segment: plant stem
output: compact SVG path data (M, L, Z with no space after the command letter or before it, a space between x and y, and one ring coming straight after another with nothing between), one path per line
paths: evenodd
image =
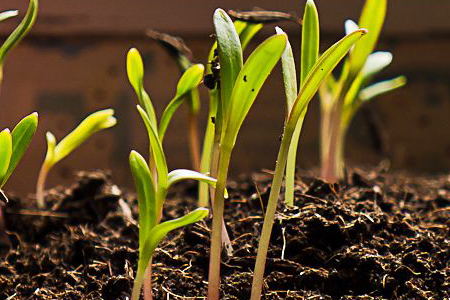
M214 137L214 124L211 120L212 114L211 116L211 112L208 116L208 121L206 129L205 134L203 145L201 162L200 167L200 172L203 174L209 174L211 176L210 170L211 166L212 153ZM198 207L209 207L209 184L201 182L199 184L199 194Z
M279 151L277 159L276 166L266 211L264 219L263 227L260 238L253 278L251 296L251 300L259 300L261 296L267 252L269 246L272 229L279 196L288 153L294 130L286 128L284 134Z
M225 143L221 146L221 153L219 161L218 173L213 206L213 219L211 239L211 249L209 271L208 298L210 300L219 300L220 276L221 250L222 238L222 227L224 208L224 194L232 148Z
M152 277L151 279L152 273L152 258L150 258L149 264L145 272L145 273L143 281L144 299L147 300L153 300L152 287Z
M138 265L138 268L134 282L131 298L131 300L139 300L141 292L141 287L142 287L146 271L141 269Z
M49 166L44 162L40 170L38 177L36 189L36 197L37 205L39 209L43 209L45 208L44 195L45 184L48 172L49 172L50 168L50 166Z
M198 135L197 118L197 114L190 112L189 111L188 116L189 143L192 166L195 171L200 171L200 153Z

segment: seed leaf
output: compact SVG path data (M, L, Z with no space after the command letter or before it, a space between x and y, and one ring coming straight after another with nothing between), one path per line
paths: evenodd
M398 77L388 80L376 83L370 86L363 89L359 94L360 99L363 101L367 101L375 97L386 93L401 87L405 85L406 83L406 77L402 76L398 76Z
M229 106L231 96L236 79L243 65L243 55L240 40L234 24L224 10L220 9L216 9L214 13L213 20L216 32L220 63L220 83L222 110L225 123L228 116Z
M169 232L178 228L192 224L197 222L205 218L208 214L209 210L205 208L197 208L197 209L180 218L164 222L157 225L151 229L148 235L143 248L139 254L140 256L139 263L145 271L147 266L157 246L160 242Z
M128 51L127 58L127 72L129 80L136 93L138 97L139 103L146 111L152 123L157 124L155 109L149 96L145 90L143 85L144 75L144 68L142 58L138 50L133 48Z
M70 133L57 144L55 148L52 163L53 165L65 157L69 154L92 135L97 132L103 129L110 128L116 124L116 119L113 117L114 111L113 109L107 109L98 111L90 115L86 118Z
M0 14L0 22L10 18L14 17L18 15L18 10L10 10L2 12Z
M162 115L159 127L159 136L162 141L170 121L173 115L184 99L186 99L185 96L194 89L201 83L203 77L204 71L204 66L201 64L197 64L192 66L187 70L183 74L178 83L176 95L167 106Z
M280 58L286 46L287 40L286 35L282 34L270 37L257 47L251 54L237 77L236 82L230 102L230 117L227 124L226 131L227 138L229 138L232 146L234 146L238 132L245 118L261 88L270 73Z
M322 55L318 60L311 71L310 71L290 113L286 127L293 131L298 120L314 95L324 80L332 71L340 61L347 53L354 44L363 36L368 32L364 29L360 29L346 36L332 46L326 51Z
M38 122L38 113L34 113L24 118L16 125L11 134L12 136L12 154L11 159L7 173L5 177L4 182L9 178L21 159L29 145L36 130Z
M10 163L12 152L12 137L9 129L4 129L4 130L0 132L0 183L0 188L4 185L8 168Z
M0 48L0 66L2 66L5 58L9 51L20 42L21 39L26 35L33 25L35 21L37 15L38 5L38 0L30 0L27 12L24 18L15 30L11 34L6 40Z
M141 252L149 231L156 225L157 215L156 208L154 180L153 179L149 168L144 158L136 151L131 151L129 158L130 167L132 172L137 194L139 210L139 240L140 252Z
M360 27L369 30L369 34L356 44L349 58L350 66L350 73L356 76L364 66L367 58L373 51L380 34L385 19L387 6L387 0L366 0L360 19L358 23Z
M303 85L308 74L316 62L318 58L319 52L319 19L317 9L313 0L308 0L306 4L303 19L302 32L301 55L301 66L300 83L300 87Z

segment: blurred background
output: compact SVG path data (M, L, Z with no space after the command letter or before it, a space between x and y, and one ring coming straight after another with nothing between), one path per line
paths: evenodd
M11 128L24 116L34 111L39 111L39 127L28 152L5 188L23 195L33 192L38 172L45 155L45 131L52 131L59 141L87 115L96 110L110 107L115 109L118 122L116 127L96 135L71 155L55 166L49 176L47 187L73 182L75 170L110 169L116 183L130 186L131 180L128 164L128 154L132 148L146 154L148 148L146 133L135 108L137 100L126 76L125 57L130 47L137 47L144 56L146 72L145 86L155 104L159 116L172 97L180 74L177 65L159 44L145 36L148 28L182 37L192 50L196 62L206 63L207 54L213 42L212 14L215 8L249 10L256 6L266 9L293 12L302 17L305 1L285 1L253 0L201 1L95 0L41 0L37 21L31 32L6 59L0 101L0 126ZM388 50L394 54L394 62L376 78L385 79L404 74L408 79L408 86L376 99L364 106L353 121L346 144L346 160L350 166L378 166L382 161L388 162L392 170L406 170L415 173L432 173L448 171L450 164L450 55L450 1L396 0L389 2L387 19L377 50ZM267 81L242 128L233 156L231 171L234 177L241 173L274 168L284 116L284 93L281 78L281 69L279 65ZM323 50L343 35L343 22L349 18L358 20L363 0L329 1L317 0L321 26L321 46ZM168 129L164 145L170 168L190 168L186 126L186 108L182 107ZM311 103L300 142L298 164L301 169L316 168L319 162L319 113L318 98ZM25 13L28 0L1 0L0 11L19 8L21 16L0 23L0 40L4 40ZM286 22L278 24L288 33L294 50L299 54L301 27L297 24ZM268 25L257 36L245 54L274 32L274 25ZM200 124L203 133L208 107L206 89L202 87L202 117Z

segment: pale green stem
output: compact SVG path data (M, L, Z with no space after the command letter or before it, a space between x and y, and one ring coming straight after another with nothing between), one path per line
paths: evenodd
M224 205L224 193L226 185L227 176L229 165L232 149L229 145L225 144L221 148L221 153L219 161L218 173L213 206L213 219L211 239L209 274L208 295L208 300L219 300L220 276L221 251Z
M146 271L141 269L138 265L138 268L134 282L131 298L131 300L139 300L141 292L141 290L145 276Z
M37 205L39 209L45 209L44 192L46 179L49 171L51 167L50 165L44 162L40 170L38 177L36 189L36 197Z
M285 202L287 206L294 206L294 196L296 163L297 152L300 135L305 114L302 115L294 131L291 143L290 144L287 160L286 168L285 189Z
M204 139L200 169L201 174L209 174L211 177L210 169L211 165L212 153L214 138L214 123L210 120L213 116L211 110L208 116L208 120ZM199 196L198 207L209 207L209 184L201 182L199 184Z
M281 187L289 149L294 130L286 128L280 147L276 163L276 166L266 211L262 230L260 238L256 261L253 278L251 296L251 300L260 300L262 289L266 259L272 230L274 222L274 218L276 210Z
M190 112L189 111L188 116L189 144L191 160L193 169L196 171L200 171L200 155L198 135L197 118L197 114Z

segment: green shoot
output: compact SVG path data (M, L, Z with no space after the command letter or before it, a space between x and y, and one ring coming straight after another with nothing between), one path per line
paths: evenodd
M9 178L12 174L25 152L29 145L36 130L38 122L38 113L34 113L22 119L15 127L11 133L8 128L0 132L0 191Z
M359 26L366 28L371 32L353 48L345 62L342 72L337 82L331 74L320 91L321 105L321 162L322 166L321 175L326 182L335 182L343 177L344 161L344 151L345 137L353 116L362 104L372 97L367 98L366 89L373 76L390 64L392 60L392 54L387 52L378 52L372 53L380 34L385 18L387 6L387 0L366 0L359 22ZM404 77L400 77L393 82L388 83L388 88L381 85L383 93L403 86L406 82ZM347 35L358 29L358 24L348 19L345 24Z
M209 274L208 299L215 300L219 299L221 241L222 235L222 223L224 208L224 194L231 155L240 128L266 79L280 58L286 45L286 35L276 35L266 40L253 51L243 66L241 61L242 57L242 49L236 29L228 15L221 9L217 9L214 14L214 23L216 32L220 62L220 102L217 107L215 132L220 134L220 152L217 171L217 181L213 205L213 220L211 242L211 250Z
M39 173L37 184L36 198L38 207L42 209L45 208L44 195L45 182L49 171L55 164L68 155L90 137L97 132L115 125L117 120L113 116L115 110L109 109L105 109L94 113L85 118L77 127L57 144L55 137L51 132L46 132L47 147L47 151L45 159Z
M18 15L18 11L16 10L8 10L10 11L5 11L0 13L0 22L10 18L14 17Z
M319 20L317 10L313 0L308 0L306 4L303 19L302 33L301 58L300 89L302 87L309 72L317 61L319 52ZM291 207L294 203L294 194L295 176L297 149L304 116L306 113L306 108L300 121L297 123L290 146L287 160L285 185L286 189L285 196L285 203ZM282 57L283 78L285 89L287 104L287 111L286 116L288 116L291 110L297 94L297 84L295 63L289 42ZM277 28L277 32L282 33L281 29Z
M309 103L325 79L351 48L360 38L366 34L366 30L362 29L353 32L339 41L322 54L309 72L291 109L285 125L282 139L277 159L276 166L264 220L256 261L252 285L251 300L259 300L261 295L266 258L278 200L289 149L295 130L299 123L303 122L303 117Z
M37 15L38 5L38 0L30 0L29 6L26 15L16 29L12 32L1 46L0 49L0 85L1 85L3 74L3 67L5 58L12 48L14 48L20 41L29 31L33 25L35 21ZM2 21L13 16L17 15L17 11L8 11L0 13L0 21Z

